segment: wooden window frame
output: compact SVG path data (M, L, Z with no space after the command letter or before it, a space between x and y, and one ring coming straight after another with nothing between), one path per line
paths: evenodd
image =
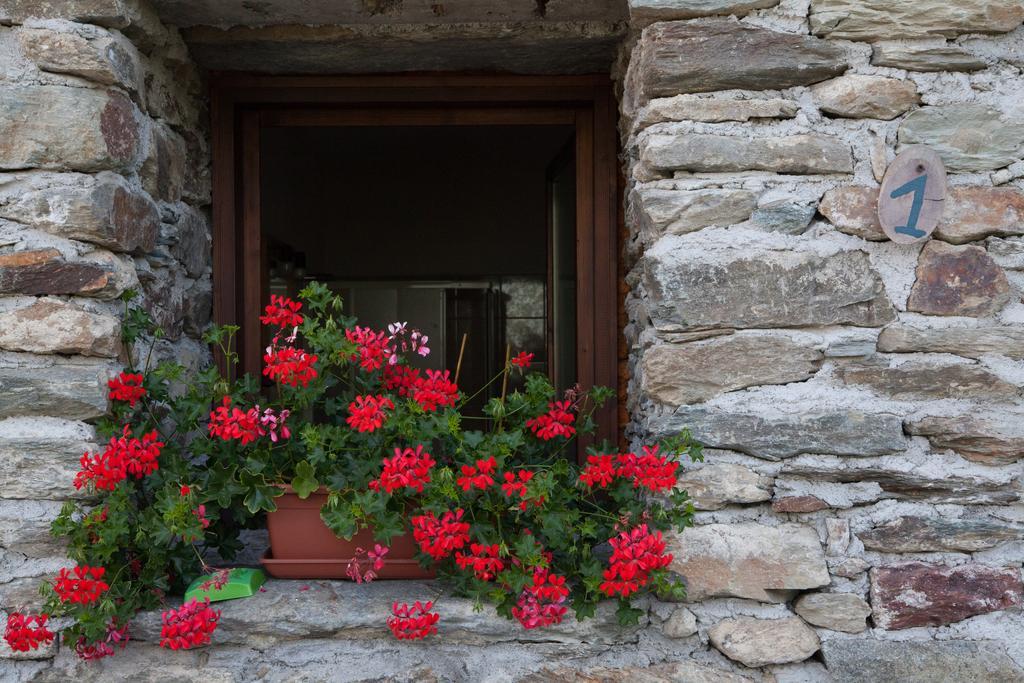
M576 126L577 208L577 376L584 389L598 384L620 389L619 357L622 332L619 328L618 243L621 222L616 104L610 79L607 75L551 76L412 74L360 76L273 76L215 72L211 77L214 320L219 324L239 324L239 350L243 371L260 371L261 354L258 318L262 307L259 206L259 134L263 125L492 125L562 123ZM620 415L615 398L595 416L600 426L597 436L618 444Z

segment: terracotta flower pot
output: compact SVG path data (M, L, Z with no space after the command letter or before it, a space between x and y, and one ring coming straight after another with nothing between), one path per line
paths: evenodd
M338 579L348 578L346 571L358 548L370 551L376 543L372 529L363 529L350 540L337 537L320 517L320 510L327 500L327 490L321 489L302 500L287 486L285 494L276 499L277 510L267 514L267 524L270 540L270 548L261 561L269 574L278 578L311 579L329 578ZM417 547L411 534L393 537L383 568L378 573L378 579L427 579L435 577L433 572L422 568L414 558Z

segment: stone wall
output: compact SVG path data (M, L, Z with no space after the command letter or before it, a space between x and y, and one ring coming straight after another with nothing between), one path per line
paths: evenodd
M129 351L121 347L122 292L131 288L167 334L158 346L157 357L175 357L193 365L206 362L208 352L195 338L208 321L211 309L208 152L203 84L177 32L164 27L149 6L136 0L79 0L75 2L30 2L0 0L0 610L0 614L38 601L38 580L63 565L61 548L49 535L48 526L64 500L77 494L71 484L83 451L97 448L92 422L107 410L107 379L123 367ZM0 640L0 679L9 680L4 670L10 649Z
M630 0L635 38L622 70L622 131L629 185L626 213L632 436L636 442L689 427L708 447L705 464L691 467L684 484L697 500L697 526L678 541L675 569L686 577L691 602L669 611L668 628L684 622L678 653L755 680L1019 680L1024 679L1021 468L1024 451L1024 304L1024 57L1024 5L1018 0L901 3L876 0ZM941 225L926 243L902 247L887 240L875 217L875 198L886 166L904 145L929 144L944 158L951 188Z

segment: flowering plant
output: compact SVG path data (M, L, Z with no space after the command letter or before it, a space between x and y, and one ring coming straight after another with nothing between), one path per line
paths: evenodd
M700 446L685 432L668 443L643 447L639 453L618 453L605 444L589 446L578 463L566 456L577 439L594 431L593 413L611 394L606 388L556 390L542 373L527 373L533 355L519 352L492 381L506 386L510 373L524 374L522 388L490 398L480 416L462 414L468 399L448 371L416 369L408 360L429 355L429 338L399 322L382 331L365 328L343 314L341 299L314 283L300 293L301 302L274 296L261 319L272 337L263 357L267 388L250 375L230 381L214 366L188 379L182 367L166 362L139 373L129 370L110 382L112 416L97 427L109 442L101 453L84 455L73 485L91 497L67 504L52 529L69 540L69 555L76 563L45 584L46 614L13 614L5 634L12 647L32 648L49 641L47 614L73 617L63 636L85 658L108 656L127 641L133 613L158 606L207 568L204 555L212 550L229 559L239 547L238 532L274 510L286 484L301 499L326 488L321 520L338 536L351 539L359 530L372 529L377 543L371 551L359 550L347 573L356 582L372 581L385 564L392 538L410 533L424 563L459 594L495 604L497 611L531 629L560 622L571 606L578 618L590 617L600 599L616 598L622 624L639 618L630 601L644 590L679 599L684 588L669 572L664 531L689 526L693 507L676 484L682 455L700 459ZM209 642L221 615L205 603L193 601L164 613L161 646L183 650ZM387 625L398 639L419 639L443 630L442 611L435 600L394 605ZM231 343L236 328L215 326L206 334L230 370L238 362ZM125 341L133 345L149 324L144 313L126 306Z

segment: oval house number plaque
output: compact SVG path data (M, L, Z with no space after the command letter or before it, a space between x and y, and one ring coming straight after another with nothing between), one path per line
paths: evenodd
M889 166L883 178L877 203L879 221L884 232L894 243L909 244L927 239L936 228L942 216L946 194L946 172L940 157L934 150L922 145L913 145L902 151Z

